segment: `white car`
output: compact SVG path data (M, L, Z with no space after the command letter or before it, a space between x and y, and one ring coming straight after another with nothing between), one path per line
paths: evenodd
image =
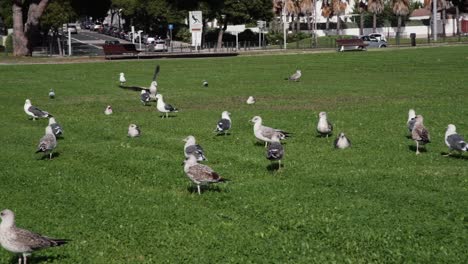
M155 51L165 51L169 50L167 48L166 41L161 39L159 39L155 41L154 50Z
M384 35L379 33L372 33L367 35L369 36L369 37L377 39L379 41L383 41L387 42L387 41Z

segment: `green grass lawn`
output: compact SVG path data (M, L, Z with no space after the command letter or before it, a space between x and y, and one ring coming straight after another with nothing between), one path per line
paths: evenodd
M8 208L16 213L17 225L52 237L73 239L67 246L34 253L30 263L381 263L468 263L468 153L461 157L443 157L445 128L450 123L455 124L459 133L468 137L468 46L318 54L259 56L205 59L146 60L80 64L23 65L0 66L0 96L2 152L0 159L1 209ZM183 138L193 134L206 151L207 164L230 182L211 187L200 195L191 191L191 184L183 171ZM259 114L267 125L295 133L285 144L284 168L278 172L269 172L264 147L256 142L249 119ZM48 120L30 121L22 109L26 97L35 105L52 113L65 130L64 139L58 141L57 155L51 160L43 160L34 152ZM154 103L148 108L141 105L138 92L118 89L118 73L125 72L128 85L149 86L155 64L160 64L159 89L166 101L181 109L175 118L160 119ZM423 115L433 140L419 157L413 150L414 142L407 138L406 119L410 108ZM324 110L335 125L335 135L329 139L316 137L317 115ZM215 137L213 131L223 109L232 112L233 127L231 135ZM353 142L352 148L341 151L332 149L333 137L343 130ZM129 123L139 124L143 135L139 138L126 138ZM282 80L299 68L304 75L300 82L292 83ZM17 263L16 257L0 248L0 263ZM107 104L113 105L114 114L106 117L103 112ZM250 94L259 100L254 106L244 102ZM55 89L57 96L53 101L47 97L50 87ZM206 78L210 87L201 87Z

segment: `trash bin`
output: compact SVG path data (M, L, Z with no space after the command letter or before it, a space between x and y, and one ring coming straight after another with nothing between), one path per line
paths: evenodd
M415 33L411 33L410 36L411 42L411 46L416 46L416 35Z

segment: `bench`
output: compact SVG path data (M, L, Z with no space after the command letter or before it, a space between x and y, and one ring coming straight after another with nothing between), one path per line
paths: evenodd
M123 56L127 55L131 55L132 57L136 55L139 59L139 55L140 51L136 49L136 48L135 44L104 44L103 46L103 50L106 58L107 58L111 59L113 55L119 55Z
M368 44L364 43L362 39L337 39L336 42L336 44L338 48L337 50L340 51L344 51L345 49L345 47L355 47L351 50L366 50L366 46L368 46Z

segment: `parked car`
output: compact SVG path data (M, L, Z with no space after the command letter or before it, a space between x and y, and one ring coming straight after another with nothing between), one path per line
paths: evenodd
M368 44L367 48L385 48L389 45L388 44L386 41L377 39L377 38L366 35L367 36L361 36L360 39L362 39L364 43Z
M166 41L161 39L157 39L155 42L154 47L154 51L164 51L164 52L168 50L167 48Z
M380 41L382 40L386 42L387 42L387 40L385 36L385 35L378 33L372 33L367 35L370 37L373 37Z
M65 33L63 34L68 34L68 29L70 29L70 33L73 34L77 34L78 32L77 27L74 25L67 25L67 30L63 32Z
M100 31L102 28L103 27L102 24L98 23L95 23L93 27L93 31Z

